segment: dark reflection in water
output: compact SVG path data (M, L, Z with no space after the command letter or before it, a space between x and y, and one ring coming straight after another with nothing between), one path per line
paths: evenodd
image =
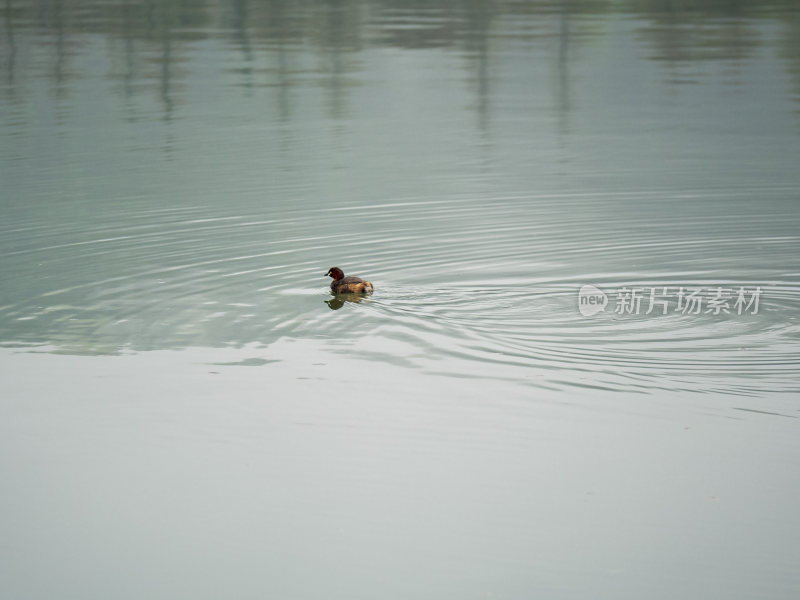
M337 310L343 307L347 303L362 303L365 299L362 294L337 294L332 298L325 301L331 310Z
M594 2L537 2L441 1L424 3L347 1L286 3L237 0L232 1L85 3L53 0L40 2L6 0L2 14L3 96L12 100L32 78L50 77L55 95L62 98L82 75L71 68L76 54L84 51L84 40L99 33L111 44L115 65L107 78L120 83L121 98L129 98L142 85L155 88L167 120L183 102L181 91L188 53L207 40L225 40L240 50L242 62L235 67L242 87L278 86L283 115L291 113L290 89L311 75L324 76L331 117L347 115L346 90L358 80L351 77L357 70L358 55L366 46L407 49L454 48L472 63L469 78L473 81L479 119L488 118L492 45L498 21L519 21L512 35L531 44L548 38L557 39L557 87L562 108L569 111L568 71L571 49L576 39L596 38L598 44L616 32L599 24L604 16L614 15L637 20L640 37L651 47L650 59L666 63L667 79L676 83L699 83L697 72L684 72L682 64L710 60L730 62L732 72L766 46L774 46L795 83L800 89L800 22L795 1L677 3L664 1ZM319 61L311 70L293 65L289 56L294 48L306 45L317 48ZM43 41L53 48L42 64L18 66L27 57L18 48ZM767 39L762 25L769 26Z

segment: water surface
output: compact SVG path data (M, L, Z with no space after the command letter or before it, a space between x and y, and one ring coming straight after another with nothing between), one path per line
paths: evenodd
M27 3L10 0L0 16L0 354L0 469L9 492L0 502L1 522L11 541L0 557L0 580L12 597L123 595L133 597L439 597L672 598L684 596L791 598L799 593L796 510L800 371L800 57L798 13L790 2L742 3L682 11L663 3L305 2ZM334 264L374 282L377 292L359 303L332 299L324 273ZM582 315L578 291L594 285L609 298L604 312ZM694 290L703 301L697 312L678 303ZM625 312L625 289L637 292L640 304ZM736 306L739 292L759 305Z

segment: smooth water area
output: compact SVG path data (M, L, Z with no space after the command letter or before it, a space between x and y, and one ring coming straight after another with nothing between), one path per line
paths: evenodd
M717 3L701 8L659 3L445 2L254 2L246 0L148 3L7 1L0 12L0 526L0 597L243 598L796 598L800 592L800 515L800 168L800 12L790 1ZM376 293L366 298L331 296L325 272L333 265L373 281Z

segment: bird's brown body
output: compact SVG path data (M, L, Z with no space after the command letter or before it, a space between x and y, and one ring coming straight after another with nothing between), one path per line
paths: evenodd
M333 267L325 274L333 278L330 286L331 290L334 294L366 294L374 292L373 283L354 276L345 276L343 271L337 267Z

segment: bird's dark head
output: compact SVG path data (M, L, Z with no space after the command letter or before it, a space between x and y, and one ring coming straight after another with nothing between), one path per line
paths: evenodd
M338 267L331 267L325 275L332 277L334 281L338 281L344 277L344 272Z

